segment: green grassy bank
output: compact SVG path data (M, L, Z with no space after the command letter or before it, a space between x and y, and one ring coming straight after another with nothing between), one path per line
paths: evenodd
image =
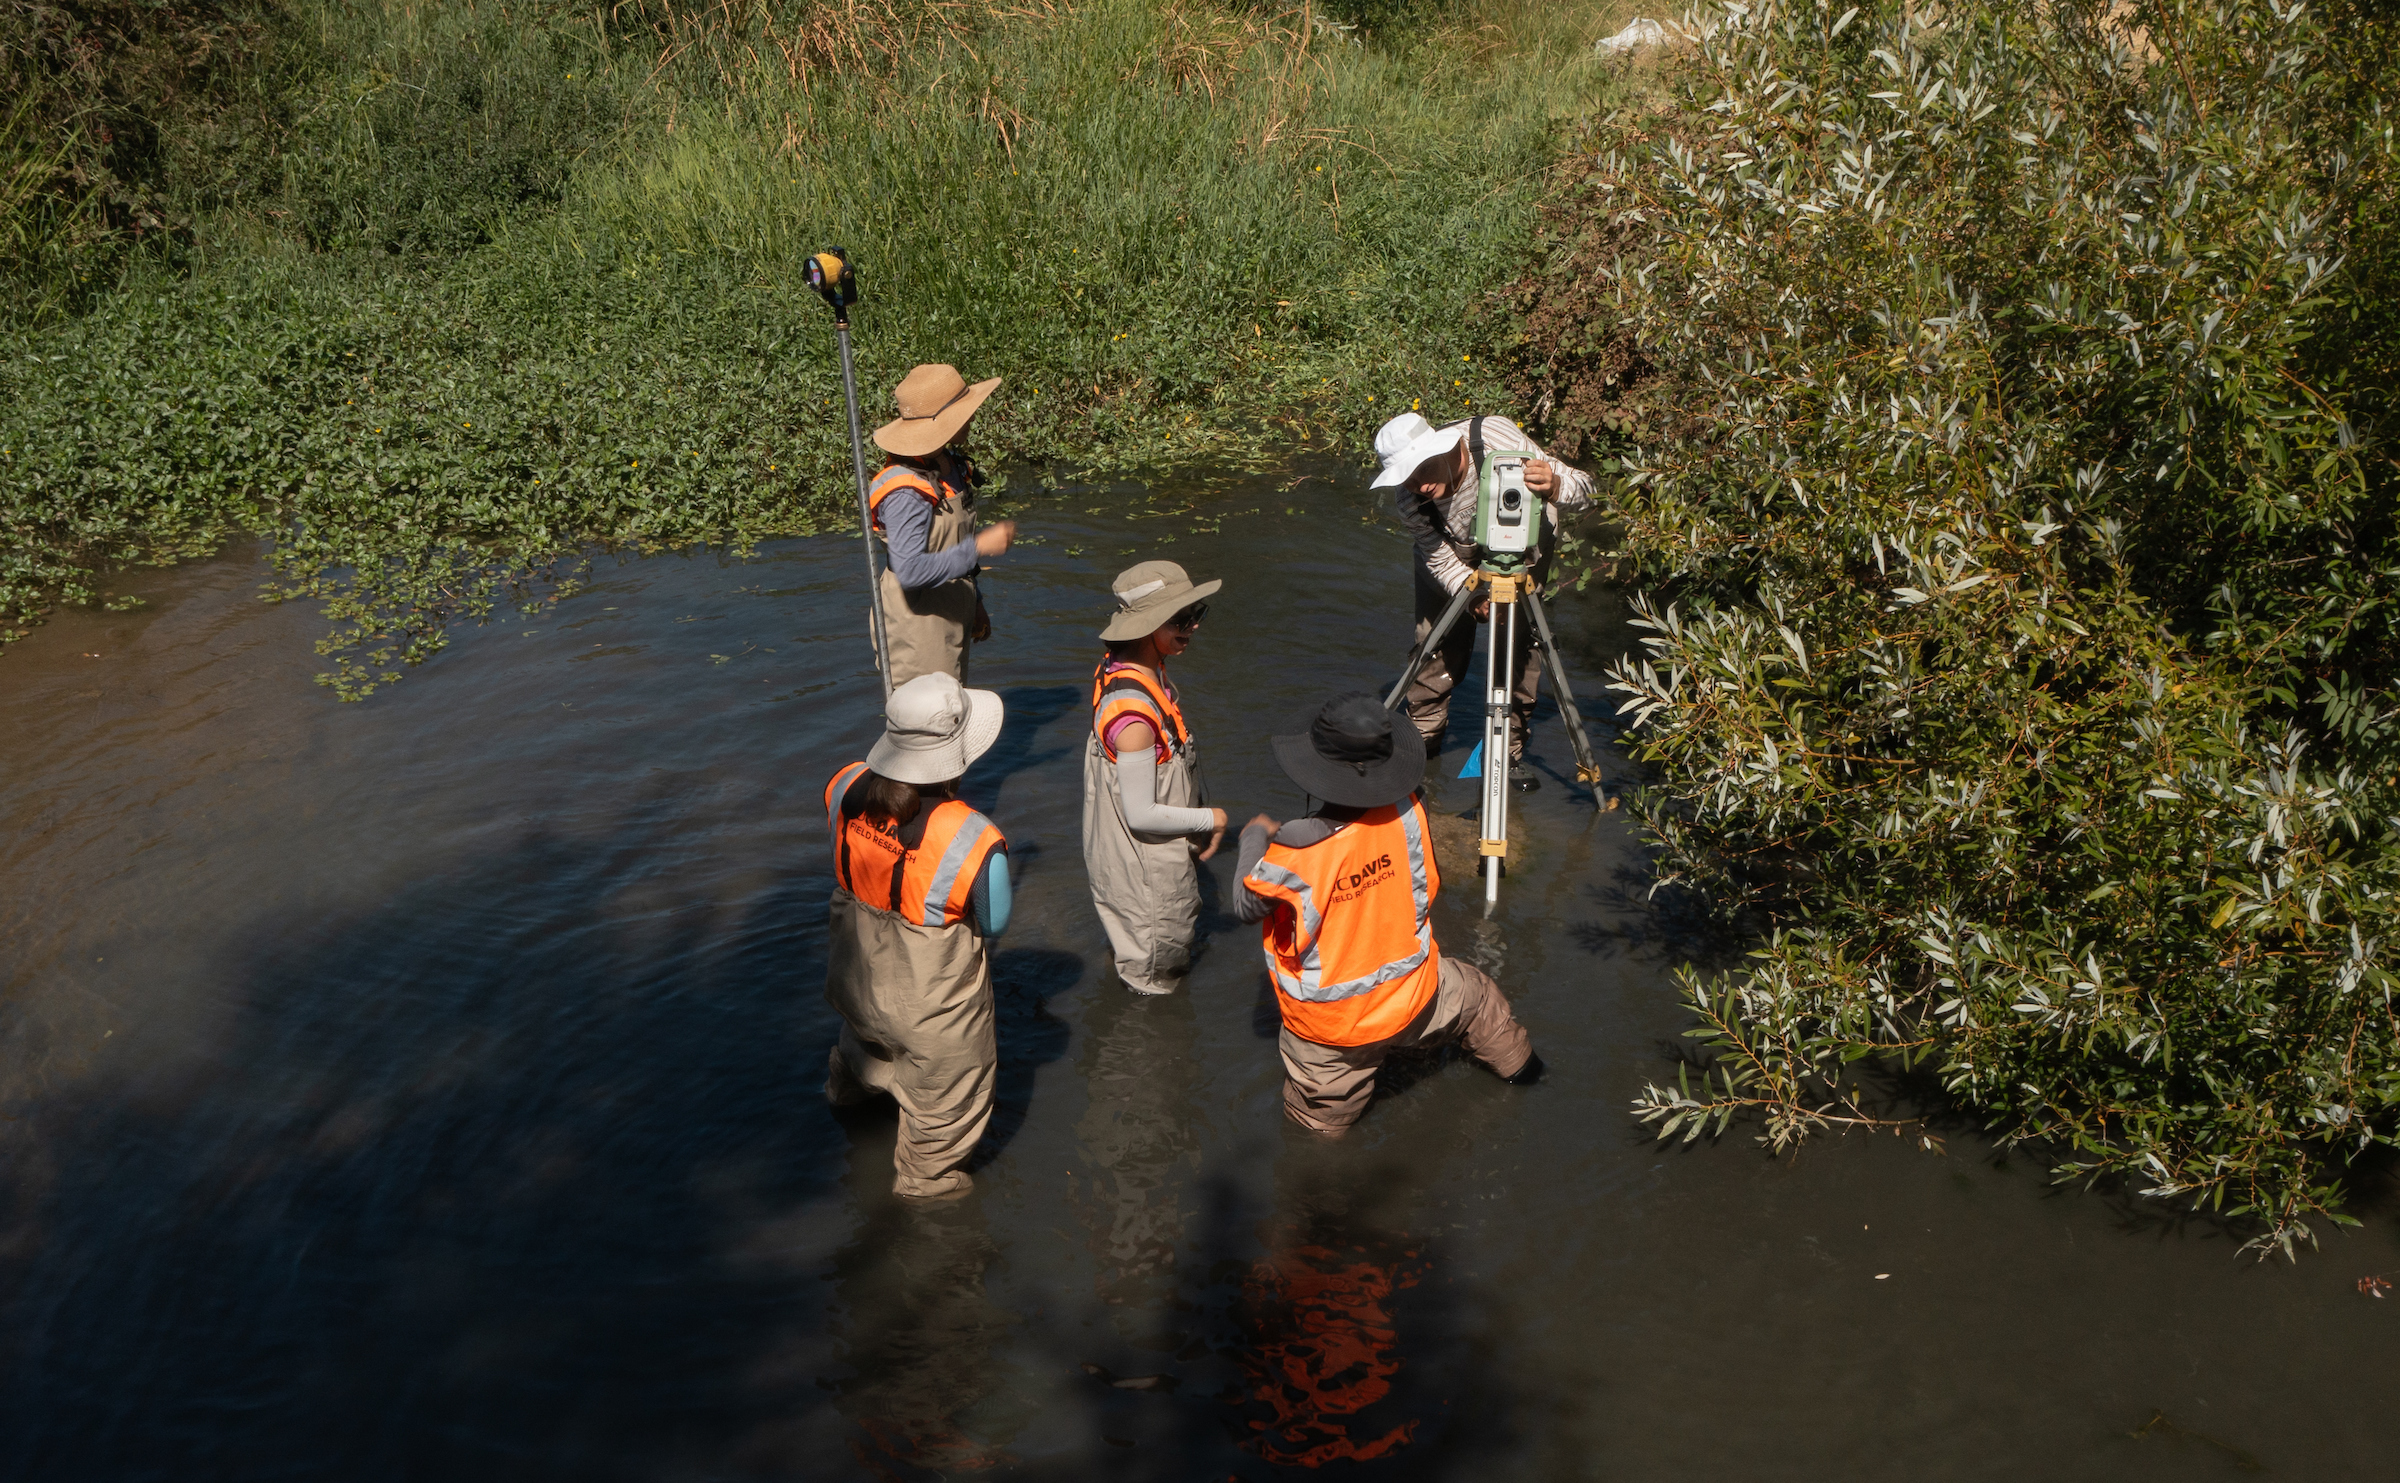
M1423 396L1434 416L1498 391L1488 368L1514 332L1488 293L1524 262L1534 203L1566 125L1610 85L1587 49L1616 7L1492 4L1364 16L1137 0L1022 6L893 3L521 10L496 5L296 4L218 17L241 44L152 121L147 228L18 190L10 327L0 341L0 635L21 636L52 602L108 602L111 569L211 548L239 531L273 537L279 592L328 598L338 619L335 683L356 695L440 644L444 623L511 595L539 595L562 552L791 535L840 520L849 485L830 326L796 279L806 253L840 242L863 264L858 350L872 418L907 365L935 358L1009 380L976 429L985 452L1027 467L1119 470L1262 456L1308 438L1362 441L1376 419Z

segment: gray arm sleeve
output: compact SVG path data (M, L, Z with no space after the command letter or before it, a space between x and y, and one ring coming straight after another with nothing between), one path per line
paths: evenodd
M1156 802L1156 757L1149 747L1121 751L1116 762L1116 776L1121 807L1129 828L1140 834L1169 835L1206 834L1214 829L1215 815L1211 809L1168 805Z
M979 558L972 538L962 539L945 551L930 553L925 549L935 509L931 502L905 488L886 497L879 507L891 569L900 586L907 591L923 590L976 572Z
M1276 899L1257 895L1247 889L1246 880L1263 858L1269 839L1263 826L1253 824L1242 831L1239 848L1237 884L1233 905L1236 919L1247 924L1263 921L1279 903ZM1276 841L1295 848L1304 848L1320 842L1332 834L1332 827L1320 819L1304 818L1284 824L1276 837Z

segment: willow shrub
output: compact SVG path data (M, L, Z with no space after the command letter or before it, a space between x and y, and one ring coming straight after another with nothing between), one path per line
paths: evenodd
M49 601L109 602L113 564L183 555L244 531L272 539L278 595L323 598L338 621L327 682L360 696L439 647L451 620L552 593L561 557L707 541L738 545L850 521L850 466L829 318L797 283L805 254L840 243L862 264L857 354L871 424L909 364L938 359L1009 382L976 424L987 462L1094 471L1266 457L1328 432L1359 441L1402 396L1463 408L1481 389L1504 323L1464 311L1519 266L1559 121L1596 96L1605 74L1552 15L1524 31L1434 29L1412 46L1370 46L1288 14L1174 0L1096 0L1071 8L856 3L597 6L532 18L473 3L436 7L359 2L327 5L288 30L315 51L273 147L280 182L219 212L207 261L187 278L139 277L79 318L17 329L0 347L0 640L23 633Z
M1613 379L1580 403L1599 438L1612 405L1637 429L1614 508L1648 646L1614 674L1660 782L1638 805L1676 878L1770 925L1746 967L1684 978L1704 1052L1637 1105L1662 1136L1713 1133L1754 1112L1777 1148L1829 1127L1891 1124L1860 1073L1893 1062L1927 1071L2003 1136L2058 1148L2060 1176L2105 1177L2259 1223L2261 1249L2290 1250L2341 1203L2341 1164L2392 1135L2400 1082L2390 956L2400 864L2390 389L2393 141L2381 100L2386 23L2249 0L2123 4L1740 7L1666 79L1665 106L1617 123L1558 204L1548 277L1530 291L1587 305L1584 363Z

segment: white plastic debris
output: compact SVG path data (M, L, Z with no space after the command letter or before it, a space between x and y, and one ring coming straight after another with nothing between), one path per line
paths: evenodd
M1659 21L1645 17L1636 17L1617 33L1599 40L1594 47L1597 52L1607 55L1629 52L1644 45L1663 45L1670 40L1669 33Z

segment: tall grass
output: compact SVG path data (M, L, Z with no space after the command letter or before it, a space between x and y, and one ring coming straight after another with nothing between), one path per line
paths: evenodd
M197 274L142 276L79 319L17 330L0 373L0 467L11 552L0 556L0 633L19 631L52 596L106 601L108 563L185 550L240 528L276 535L284 592L326 597L342 622L332 682L355 694L439 646L445 622L495 601L508 578L590 545L752 540L811 528L841 510L848 466L825 316L796 285L801 257L833 242L851 248L866 276L858 343L873 416L909 364L936 359L1009 381L977 424L987 454L1026 475L1279 456L1305 438L1361 441L1376 419L1416 403L1434 417L1491 399L1490 362L1511 331L1482 306L1520 261L1557 128L1608 85L1585 49L1607 16L1503 5L1369 45L1305 9L1275 15L1181 0L1008 5L993 0L569 9L533 26L498 6L326 0L286 28L284 127L260 147L273 169L221 170Z

